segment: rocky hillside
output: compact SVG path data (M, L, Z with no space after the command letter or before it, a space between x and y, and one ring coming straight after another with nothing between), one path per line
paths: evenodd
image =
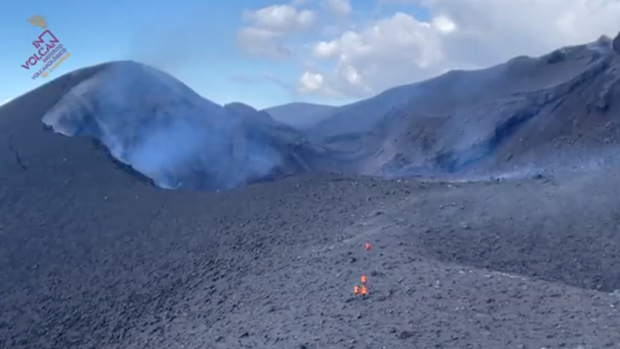
M379 175L428 174L451 174L472 171L482 172L503 171L546 166L551 163L564 164L580 157L599 156L603 152L610 152L620 141L620 125L616 116L620 109L620 53L617 49L618 39L602 37L595 42L585 45L562 48L538 58L519 57L498 66L479 71L454 71L434 79L410 86L415 93L404 106L393 108L387 113L375 117L373 127L359 132L342 132L322 138L334 149L346 149L357 159L356 172Z
M93 73L66 90L52 108L43 115L43 122L65 136L90 136L104 144L115 158L154 180L160 186L167 188L179 188L209 190L229 189L279 176L310 171L323 159L319 150L312 147L299 132L289 126L274 121L268 114L240 104L234 104L223 107L201 97L188 87L167 74L145 65L133 62L114 62L90 68ZM62 79L51 83L60 84Z

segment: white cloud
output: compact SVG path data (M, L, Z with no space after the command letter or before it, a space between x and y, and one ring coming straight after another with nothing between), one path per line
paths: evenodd
M431 15L429 21L422 21L406 13L397 13L355 30L310 45L313 57L332 68L314 72L322 74L323 81L319 89L306 89L307 93L330 95L337 94L352 97L365 97L391 87L428 78L454 68L484 67L499 63L519 55L541 55L560 47L594 41L601 35L615 36L620 28L620 1L612 0L398 0L398 2L421 6Z
M237 41L246 54L255 57L274 59L281 59L290 57L291 53L290 49L276 39L282 38L282 34L274 31L255 27L247 27L240 29L237 33Z
M255 10L245 10L242 15L243 19L250 24L238 30L237 35L237 42L243 51L251 56L264 58L275 59L287 58L291 56L291 50L284 42L284 38L288 35L305 31L313 27L315 23L315 14L309 10L299 10L290 5L273 5Z
M315 16L313 12L309 10L298 10L294 7L289 5L273 5L253 11L248 10L244 11L243 17L247 22L252 22L254 26L265 29L273 30L281 32L286 31L295 31L309 29L315 23Z
M402 11L376 19L360 15L343 17L351 12L349 0L323 0L317 2L310 0L290 0L292 5L275 5L243 13L249 26L238 31L238 39L242 47L251 55L271 58L294 57L299 60L300 74L296 82L298 91L317 96L367 97L394 86L422 80L455 68L471 69L490 66L520 55L538 56L560 47L594 41L601 35L615 36L620 29L620 1L616 0L377 0L379 5L389 2L401 6ZM312 11L298 8L302 4L317 6L333 16L318 16ZM297 32L314 34L314 41L305 40L308 36L285 41ZM422 20L409 13L417 13L421 7L427 15Z
M319 42L314 45L314 54L321 58L328 58L332 56L336 53L336 51L338 48L338 42L336 41L331 41L327 42Z
M456 30L456 26L455 24L450 18L443 15L436 16L438 17L433 18L432 23L433 27L438 31L442 33L450 33L455 31Z
M338 16L344 16L350 14L352 10L349 0L323 0L321 4L322 7L331 13Z
M343 71L343 75L345 79L349 84L354 85L359 85L361 82L361 77L357 70L357 69L350 65L348 65L344 67Z
M397 13L391 17L381 20L360 31L349 31L330 41L319 42L314 45L313 51L317 59L326 59L332 62L334 67L331 76L326 77L326 83L330 83L332 89L339 91L344 95L360 97L379 92L384 89L394 86L395 82L409 81L408 78L423 77L428 77L434 73L433 66L444 59L441 47L441 33L434 29L430 24L418 21L414 18L404 13Z
M299 80L298 90L301 92L314 92L320 90L324 81L324 77L318 73L312 73L307 71L302 74Z

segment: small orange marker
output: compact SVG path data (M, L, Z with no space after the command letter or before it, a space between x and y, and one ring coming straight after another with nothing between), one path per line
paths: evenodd
M362 275L360 278L361 283L364 284L366 283L367 279L365 275Z
M361 291L359 286L355 285L353 289L353 293L356 295L359 295Z
M367 290L366 286L361 286L359 292L360 295L365 296L368 294L368 288Z
M366 242L364 245L364 246L367 252L368 251L369 251L371 247L370 243Z

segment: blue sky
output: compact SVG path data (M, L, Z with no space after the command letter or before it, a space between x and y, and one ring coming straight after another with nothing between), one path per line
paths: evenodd
M268 74L287 84L293 84L302 72L295 62L262 60L245 55L236 44L236 31L243 26L242 13L244 9L254 10L279 3L271 0L200 1L194 0L156 1L135 0L77 1L49 1L35 0L27 2L10 0L0 13L0 75L2 79L0 86L0 102L20 95L56 77L78 68L112 60L133 59L140 61L165 61L167 70L204 96L218 103L241 101L260 108L298 100L316 102L327 101L296 94L265 78L250 84L240 82L234 77L250 77ZM72 55L47 78L32 80L29 72L19 66L33 53L32 41L39 35L40 29L30 26L25 19L37 14L45 18L50 28ZM355 16L362 21L379 16L376 0L357 0L353 3ZM318 6L317 1L310 1L303 7L311 9ZM387 13L394 10L393 5L378 10ZM320 36L318 32L312 35Z
M207 98L221 104L238 101L260 108L296 101L341 104L376 94L388 88L425 79L455 68L468 69L486 67L520 55L540 55L560 47L592 41L604 34L614 37L618 32L620 11L617 1L550 0L532 1L526 9L522 0L234 0L227 1L203 0L148 1L144 0L82 0L32 1L4 0L0 17L0 104L74 69L114 60L133 59L167 71ZM46 79L31 80L31 72L20 67L35 52L32 43L41 30L28 24L27 19L39 14L47 20L49 27L72 55ZM340 17L326 9L325 3L348 3L353 10ZM288 5L288 22L273 11L260 11L278 5ZM311 27L303 29L302 10L311 10L315 18ZM274 59L273 53L289 52L285 59Z

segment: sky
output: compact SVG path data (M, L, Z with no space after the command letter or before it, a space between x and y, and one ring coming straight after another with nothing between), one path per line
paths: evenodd
M84 0L30 1L4 0L0 18L0 103L16 97L72 70L109 61L130 59L148 64L172 74L206 98L221 104L240 101L260 109L294 101L339 105L375 95L391 87L423 80L453 69L476 69L490 66L520 55L538 56L560 47L594 41L603 34L613 37L620 31L620 0L292 0L288 1L266 0L203 1L197 0L154 1L136 0ZM26 19L40 14L71 56L46 78L31 79L32 73L20 67L35 52L32 42L42 30L30 25Z

